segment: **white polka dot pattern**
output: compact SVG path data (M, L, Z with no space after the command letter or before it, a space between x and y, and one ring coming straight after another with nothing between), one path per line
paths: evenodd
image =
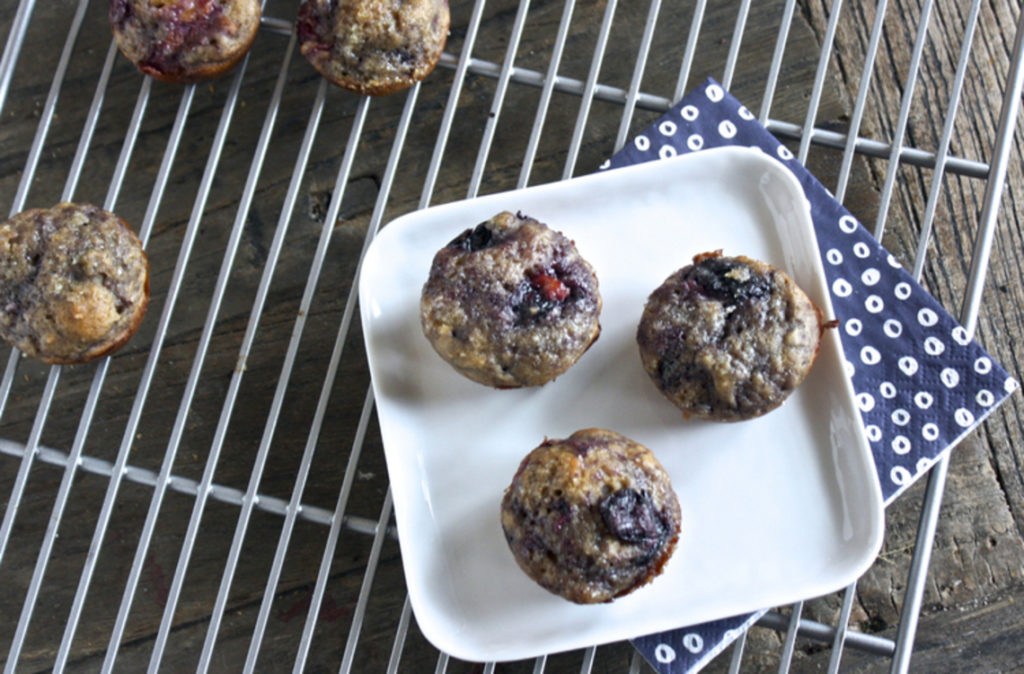
M915 446L899 458L886 451L894 432L890 414L895 410L911 410L906 437L935 436L931 452L940 451L962 434L966 419L973 425L1017 386L949 315L857 221L793 157L792 152L766 132L752 113L710 79L651 127L658 133L646 132L611 161L614 168L663 156L663 146L684 153L728 144L759 148L783 161L800 180L810 203L835 311L840 321L847 368L857 392L874 392L884 383L882 401L867 410L861 405L865 424L880 427L883 441L873 444L887 499L907 483L903 472L882 469L899 465L915 479L919 474L916 468L922 448ZM895 474L902 476L899 482L888 479ZM983 389L988 395L976 395Z
M922 475L955 440L977 424L1019 386L910 275L794 157L792 152L767 132L750 112L710 78L610 160L607 169L730 144L758 149L783 162L801 182L809 202L844 351L843 367L851 381L887 503ZM732 641L757 614L726 619L633 640L634 644L657 671L666 674L693 671Z
M743 631L764 614L764 611L745 616L738 616L710 622L689 628L636 638L631 642L645 657L654 670L663 674L674 674L695 671L701 663L708 662L743 633Z
M675 650L666 644L658 644L655 650L655 658L658 663L665 664L672 663L676 658Z

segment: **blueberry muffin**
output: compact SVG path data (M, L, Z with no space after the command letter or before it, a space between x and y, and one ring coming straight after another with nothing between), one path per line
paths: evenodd
M741 256L727 257L718 252L695 255L693 263L673 273L648 299L636 335L644 368L659 390L688 416L721 421L738 421L760 416L778 407L804 379L817 356L823 327L820 311L785 273L765 263Z
M27 355L55 364L80 363L111 353L125 343L140 325L148 303L148 262L137 237L119 217L89 204L62 203L48 209L35 209L19 213L0 225L0 337Z
M503 212L463 232L436 254L421 296L420 314L422 330L438 354L460 373L477 382L497 388L511 388L543 385L568 370L592 344L600 333L599 316L602 303L595 274L589 263L582 258L571 240L540 222L520 213Z
M404 89L427 76L439 61L446 42L450 21L448 0L303 0L297 15L297 29L301 52L322 76L337 85L360 94L385 95Z
M109 18L114 36L122 53L143 72L159 80L174 83L189 83L218 77L238 64L249 49L258 31L261 15L261 0L110 0Z
M659 575L676 547L680 529L680 508L668 476L649 449L613 431L598 429L579 430L565 440L547 440L524 458L501 502L501 524L508 544L519 567L540 586L571 601L583 604L608 602L633 591Z

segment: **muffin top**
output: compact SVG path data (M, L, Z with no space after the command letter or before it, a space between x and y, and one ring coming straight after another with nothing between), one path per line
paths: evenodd
M680 529L680 508L668 475L649 449L614 431L593 428L577 431L568 438L547 440L524 458L502 500L501 523L508 543L522 571L543 587L576 603L605 603L635 590L658 575L674 550Z
M322 75L335 84L360 94L386 95L408 87L427 76L438 62L446 42L450 21L450 15L447 0L303 0L298 12L297 27L300 51Z
M261 9L260 0L110 0L109 17L114 36L122 53L143 72L160 80L177 83L194 82L218 76L239 62L251 45L259 28Z
M458 371L476 382L503 388L542 385L568 370L598 337L601 302L596 275L570 239L537 220L519 213L503 212L463 232L436 253L421 295L420 316L424 332L437 352Z
M121 346L139 326L148 302L148 262L137 237L117 216L89 204L62 203L48 209L35 209L19 213L0 225L0 337L24 353L49 363L70 363L83 362L108 353Z
M726 257L719 251L695 256L692 263L673 273L648 299L636 335L644 368L663 394L687 414L712 420L735 421L760 416L779 406L804 379L817 355L822 329L821 314L804 292L783 272L763 262L742 256Z

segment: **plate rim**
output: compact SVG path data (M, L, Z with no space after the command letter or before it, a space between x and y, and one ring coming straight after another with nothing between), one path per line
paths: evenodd
M370 241L360 268L358 288L365 349L375 398L385 459L389 474L389 490L394 481L395 471L392 465L398 459L394 450L389 451L388 433L382 420L380 404L388 396L381 397L376 370L373 340L369 334L375 317L371 315L370 265L366 263L389 238L401 235L403 229L412 226L428 212L432 213L463 208L470 204L515 199L524 192L538 193L575 189L592 181L612 180L607 176L634 171L673 171L674 164L697 163L716 157L732 155L735 161L755 162L780 178L793 199L799 200L805 206L799 209L801 226L819 254L809 261L818 288L814 288L815 300L825 316L835 316L809 206L804 190L797 177L781 162L758 148L726 146L614 169L604 170L570 179L498 192L474 198L458 200L412 211L390 220ZM402 520L406 505L404 498L391 489L394 513L409 601L421 632L436 647L454 657L469 660L504 661L520 659L592 645L592 639L566 640L564 646L537 649L525 644L520 648L483 649L483 644L472 647L455 634L430 620L421 619L425 611L423 591L418 582L409 582L409 571L406 554L409 534L403 534ZM843 400L853 413L856 429L858 462L866 475L864 486L871 492L865 500L868 511L857 513L869 520L870 542L865 545L857 564L850 565L847 572L805 596L782 599L771 605L819 596L843 587L862 575L875 561L884 539L884 508L876 466L855 401L855 392L850 378L844 374L839 379L844 390ZM827 340L840 359L840 367L844 357L839 330L827 330L823 336L823 347ZM611 641L638 637L652 633L645 630L642 634L629 633L614 637ZM663 631L686 628L691 624L667 628ZM727 617L723 615L708 620Z

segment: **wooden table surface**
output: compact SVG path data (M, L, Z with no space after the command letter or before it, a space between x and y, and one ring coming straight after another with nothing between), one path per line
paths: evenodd
M157 330L232 78L197 86L164 192L152 193L185 90L154 82L115 210L139 228L151 202L159 200L149 241L153 302L140 333L112 361L83 453L112 462L121 444L130 442L129 465L159 472L170 440L281 62L289 50L289 36L264 29L254 47L225 144L136 432L125 439L127 422ZM231 276L172 466L175 477L201 480L236 369L245 368L214 473L216 484L246 490L359 98L329 87L308 164L300 173L295 208L281 214L321 79L295 52L266 158L231 267ZM1024 667L1024 418L1019 392L954 450L916 644L917 671L1011 671ZM406 95L372 100L261 481L260 494L289 499L363 240L382 190L388 190L382 221L417 208L455 72L443 66L423 82L393 184L382 182ZM62 0L36 4L0 124L0 207L10 210L76 3ZM106 477L78 471L17 670L38 672L51 668L108 485ZM977 330L978 340L1018 379L1024 323L1024 169L1018 128ZM92 671L101 663L154 489L127 479L122 484L73 646L69 669ZM50 205L61 198L110 41L103 2L88 8L26 206ZM994 138L1019 10L1015 0L984 0L952 146L954 155L987 162ZM166 671L192 670L199 655L239 512L238 505L208 501L163 660ZM118 670L135 671L148 662L195 498L172 489L166 492L117 659ZM302 503L333 511L369 382L358 325L346 342ZM887 510L885 548L859 584L852 629L894 638L924 490L923 479ZM946 177L922 282L955 315L959 314L986 181L977 177ZM64 470L36 459L0 569L0 653L7 653ZM258 666L267 672L291 667L307 611L328 527L300 519L279 581ZM283 518L257 509L252 517L214 653L214 671L235 671L245 658ZM931 151L937 146L964 30L966 2L940 2L934 11L905 143ZM342 655L373 537L345 529L336 553L309 660L311 671L335 669ZM892 1L860 135L885 141L892 138L922 2ZM74 198L104 201L143 80L118 54ZM429 203L466 197L497 85L494 77L470 73L458 99L456 121ZM803 124L831 2L800 0L793 19L781 78L771 104L771 119ZM870 3L848 3L840 19L816 125L841 132L847 128L874 16ZM405 596L398 545L385 541L355 657L355 672L384 670ZM480 195L516 187L537 107L539 88L514 83L508 90L479 187ZM753 2L730 90L759 112L784 2ZM663 99L674 99L693 2L663 2L640 90ZM890 205L882 243L910 267L933 171L905 165ZM63 368L39 444L67 452L71 447L97 365ZM561 179L579 109L579 95L555 92L529 184ZM649 4L619 3L600 77L601 84L628 89ZM24 444L30 437L49 369L27 360L22 362L0 425L0 437ZM722 79L739 3L709 5L686 89L710 75ZM358 463L348 515L378 519L388 485L374 418ZM564 4L553 0L533 1L515 66L545 73ZM585 81L607 2L579 0L559 74ZM612 152L624 109L620 102L595 101L572 174L590 173ZM865 223L875 222L887 161L857 157L844 203ZM518 3L496 0L486 4L473 56L502 64ZM744 662L752 671L777 666L782 635L760 626L751 631ZM237 359L263 270L277 264L251 353L243 364ZM407 671L432 670L438 656L413 626L401 662ZM815 145L807 164L828 188L836 183L842 153ZM449 54L461 54L473 3L453 0ZM793 661L796 672L825 667L829 648L800 638ZM631 662L628 644L598 648L595 671L623 671ZM804 617L833 624L840 610L839 595L808 602ZM887 671L888 660L846 649L844 671ZM0 500L11 494L20 460L0 454ZM644 129L660 112L640 105L628 121L632 133ZM552 656L548 671L579 670L581 654ZM291 20L295 2L269 1L266 15ZM0 8L0 36L9 33L15 2ZM281 226L287 227L278 259L272 243ZM452 662L449 671L476 671L477 665ZM500 672L533 668L525 663L499 666ZM728 657L713 662L710 671L726 670Z

